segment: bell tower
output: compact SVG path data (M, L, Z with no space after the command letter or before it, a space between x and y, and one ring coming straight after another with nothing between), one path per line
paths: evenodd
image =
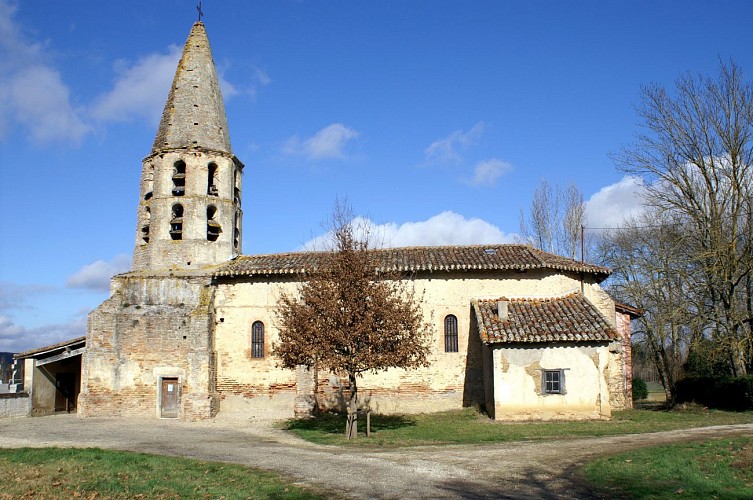
M243 165L232 152L223 100L209 43L204 24L200 21L193 25L177 68L151 152L143 161L133 264L134 271L144 270L195 269L222 263L241 254L241 176Z

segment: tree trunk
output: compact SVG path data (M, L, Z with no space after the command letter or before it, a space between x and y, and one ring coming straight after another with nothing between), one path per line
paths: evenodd
M355 375L349 372L348 376L349 380L350 398L347 414L346 427L346 439L355 439L357 436L357 384Z

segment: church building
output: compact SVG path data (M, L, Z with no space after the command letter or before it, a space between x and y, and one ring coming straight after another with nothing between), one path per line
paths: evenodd
M192 28L182 54L152 147L142 164L132 271L112 278L110 297L90 314L82 357L77 411L80 416L132 416L194 420L212 418L224 411L289 417L306 414L313 406L339 408L347 398L347 383L334 374L313 374L303 367L293 370L280 368L270 349L278 338L275 311L280 294L295 294L307 271L317 265L320 252L302 252L262 255L242 255L242 162L233 154L222 96L204 24L198 21ZM612 411L631 407L629 310L619 307L599 285L611 271L521 245L487 245L373 249L385 268L399 272L423 298L421 307L433 334L428 367L412 370L393 369L365 376L359 382L360 403L379 413L410 413L481 407L495 420L608 418Z

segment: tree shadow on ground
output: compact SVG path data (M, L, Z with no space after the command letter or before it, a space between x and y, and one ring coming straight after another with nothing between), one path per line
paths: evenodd
M286 427L287 430L299 430L316 431L328 434L342 434L344 427L346 418L345 414L327 412L318 414L312 418L288 420ZM381 415L372 413L371 418L371 431L375 433L384 430L392 430L416 425L416 420L412 417L404 415ZM359 426L364 426L365 430L366 420L366 416L359 413Z
M671 411L673 408L673 406L666 402L639 401L634 403L634 409L646 410L653 411Z

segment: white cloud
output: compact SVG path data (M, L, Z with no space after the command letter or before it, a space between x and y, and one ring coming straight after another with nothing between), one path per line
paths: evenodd
M114 121L127 121L136 117L145 119L152 123L158 123L181 53L181 49L171 44L166 53L158 53L150 54L139 59L135 63L130 65L123 60L115 62L115 70L118 75L112 90L97 99L92 109L92 115L99 120Z
M110 284L110 278L114 275L129 271L131 264L131 257L124 254L118 254L109 262L99 260L84 266L74 274L67 279L66 286L73 288L81 288L90 290L108 292Z
M255 82L262 86L268 86L272 81L267 72L260 68L256 67L254 69L253 78L254 82Z
M62 82L60 74L55 70L49 67L38 65L19 70L9 79L7 97L10 103L9 108L15 111L15 119L26 127L35 141L43 143L54 142L60 140L71 140L77 143L91 128L83 122L78 111L72 107L69 98L69 91L66 85Z
M445 211L424 221L414 222L407 222L399 225L395 223L375 224L369 219L358 217L353 221L359 239L367 235L374 247L436 246L502 243L511 243L515 241L514 235L506 235L497 227L481 219L476 218L468 219L451 211ZM328 233L317 237L305 243L302 248L309 250L320 250L328 248L331 237Z
M446 137L435 141L425 149L425 156L428 161L438 161L444 163L459 163L462 159L460 152L466 149L471 145L477 142L483 132L484 126L483 122L478 122L469 131L456 130Z
M46 55L42 44L28 40L22 32L22 28L15 23L14 16L17 9L15 5L4 0L0 0L0 139L4 136L10 126L19 125L26 129L33 141L44 143L70 141L77 142L92 129L82 120L81 111L72 104L69 90L58 70L46 61Z
M357 131L346 126L340 123L334 123L320 130L311 137L302 141L298 136L294 136L287 141L284 147L284 152L288 154L298 155L302 155L311 160L334 158L337 159L345 157L345 150L349 142L359 136Z
M644 210L643 197L645 187L642 178L631 176L626 176L618 182L604 187L590 197L586 204L586 215L589 227L604 227L611 228L621 226L627 218L638 216Z
M47 285L28 284L24 285L8 282L0 282L0 311L7 310L27 309L31 307L27 305L27 299L32 296L56 291L54 287Z
M85 335L86 327L86 316L82 315L68 323L46 325L35 328L27 328L17 324L8 316L0 315L0 351L7 352L20 352L58 343Z
M501 175L512 169L512 164L496 159L489 159L477 163L474 171L474 175L468 182L470 185L477 186L483 185L488 186L493 186Z

